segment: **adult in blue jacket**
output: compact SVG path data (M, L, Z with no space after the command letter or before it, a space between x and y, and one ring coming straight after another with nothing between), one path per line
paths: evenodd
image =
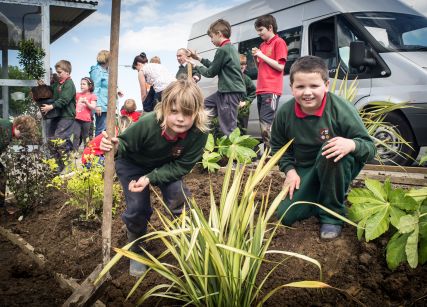
M90 77L94 82L94 93L97 97L97 103L95 111L95 136L99 135L106 127L106 121L108 101L108 78L109 74L108 70L109 66L109 51L105 50L101 50L97 56L97 64L90 67ZM118 90L118 96L123 97L122 93Z

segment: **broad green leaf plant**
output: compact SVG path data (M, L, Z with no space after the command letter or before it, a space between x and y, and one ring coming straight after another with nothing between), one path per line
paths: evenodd
M284 287L313 288L331 288L321 281L322 277L321 264L316 260L300 254L279 250L270 250L269 246L281 222L271 224L270 220L281 201L287 195L287 189L282 191L274 200L270 201L268 192L263 196L261 201L255 200L261 183L286 150L290 144L289 142L267 162L267 151L261 158L256 168L245 177L245 165L233 165L237 155L232 153L226 169L220 198L216 199L211 185L210 199L211 203L209 217L205 216L193 198L189 209L178 218L172 220L168 214L164 214L159 210L155 211L163 226L144 236L146 241L158 240L162 242L166 249L157 258L144 249L145 257L130 251L131 243L122 248L114 249L117 253L100 274L98 281L124 256L145 264L149 269L135 284L128 297L132 295L151 269L165 278L167 282L155 285L140 297L136 304L143 304L150 296L176 300L178 305L189 306L262 306L271 296ZM319 281L297 281L282 285L272 289L263 289L264 285L275 269L291 257L295 257L313 263L319 270ZM267 262L272 262L273 267L264 278L259 275L261 266ZM267 254L276 254L284 257L277 262L266 260ZM232 144L237 144L236 140L248 140L232 135L230 137Z
M237 128L228 136L223 136L217 139L216 143L213 135L209 134L202 160L202 164L204 168L208 169L209 172L213 172L220 168L219 162L223 157L227 157L230 160L236 160L240 163L250 163L257 155L254 149L259 143L259 141L247 135L241 135L239 127Z
M348 196L348 200L352 205L349 210L349 215L350 219L358 223L358 228L357 235L360 240L365 234L365 241L371 241L391 230L392 236L387 245L386 252L386 260L389 268L393 270L397 268L400 263L407 261L411 268L415 268L419 264L424 264L427 260L427 188L415 189L407 191L400 189L393 189L388 178L383 184L378 181L366 178L365 182L366 188L356 188L352 189Z

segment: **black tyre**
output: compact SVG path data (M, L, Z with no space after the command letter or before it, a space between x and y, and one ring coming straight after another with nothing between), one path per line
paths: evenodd
M398 113L389 113L384 120L384 127L380 128L375 132L374 137L384 142L387 146L377 143L377 156L380 160L375 162L388 165L396 165L396 164L404 166L412 165L416 158L419 152L419 147L416 142L415 137L406 119ZM410 146L403 144L399 138L399 134Z

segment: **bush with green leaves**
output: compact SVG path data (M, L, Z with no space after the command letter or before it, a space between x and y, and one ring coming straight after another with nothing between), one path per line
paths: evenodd
M353 188L347 198L352 205L349 211L349 218L358 223L358 228L357 235L360 240L365 234L365 240L370 241L375 239L386 233L390 232L391 236L386 249L386 258L388 267L393 270L397 268L400 263L407 261L411 268L415 268L419 264L424 264L427 260L427 188L416 189L412 189L408 191L393 188L389 180L385 180L384 184L376 180L366 179L365 184L366 188Z
M45 203L50 192L47 186L55 175L48 166L44 163L46 156L40 146L25 145L25 144L18 142L16 146L9 146L7 150L2 157L6 170L7 183L9 189L13 194L18 206L22 209L22 213L26 214L36 207Z
M250 163L257 155L254 149L259 143L259 141L247 135L240 135L240 131L238 127L228 136L223 136L217 139L215 145L215 140L213 135L209 134L202 160L202 164L204 168L208 169L209 172L213 172L221 167L218 162L224 157L226 157L230 160L236 160L241 163Z
M27 76L31 79L40 79L45 73L44 65L43 60L46 54L42 47L32 39L27 40L23 40L18 43L18 54L19 64L22 65L23 69Z
M100 157L92 155L87 157L87 161L91 164L90 168L75 164L66 163L66 169L69 173L65 175L58 175L47 185L63 192L67 195L66 205L67 203L83 211L81 218L82 220L86 221L99 219L100 214L102 214L103 201L104 197L104 167L98 163ZM122 200L122 192L120 184L116 182L113 185L113 216ZM57 166L54 159L51 159L45 162L50 165L51 169L55 170Z
M145 257L130 251L131 243L120 249L115 249L117 253L100 274L98 281L124 256L145 264L150 268L135 284L129 295L132 295L147 275L148 271L153 270L169 281L164 283L155 285L144 293L136 304L141 304L149 297L153 296L178 300L177 304L187 306L262 306L271 296L284 287L313 288L324 288L331 287L320 281L297 281L278 286L272 290L263 287L273 271L292 256L310 262L319 268L321 281L322 275L320 263L314 259L297 253L279 250L270 250L269 247L277 230L282 224L277 220L274 224L270 221L281 201L287 195L287 188L271 201L268 192L263 191L262 201L256 199L260 185L289 146L287 144L266 162L268 152L264 153L255 169L246 176L245 166L238 163L234 166L235 158L229 160L225 173L220 198L216 199L211 185L209 217L206 217L193 198L190 202L190 209L174 220L170 215L155 209L155 211L163 226L144 236L145 241L159 240L165 247L163 253L156 258L145 249ZM272 269L262 278L259 273L262 266L267 262L272 263ZM265 259L268 254L275 254L284 259L275 261Z

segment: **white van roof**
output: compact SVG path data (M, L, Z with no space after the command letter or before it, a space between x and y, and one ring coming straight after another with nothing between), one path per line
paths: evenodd
M327 11L328 13L337 12L361 12L368 11L395 12L419 15L423 15L398 0L393 1L389 0L299 0L252 0L242 4L221 12L199 21L193 24L190 34L189 41L198 37L206 35L208 29L211 23L216 20L221 18L229 21L232 26L255 19L261 15L270 14L307 3L312 2L309 6L318 6L317 16L304 16L304 20L316 17L323 15L322 11Z

